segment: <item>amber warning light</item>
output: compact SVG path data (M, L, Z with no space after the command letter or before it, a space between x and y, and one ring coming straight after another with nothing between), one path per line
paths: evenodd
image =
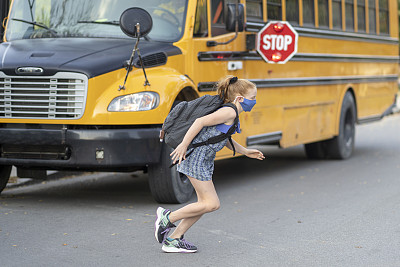
M257 51L266 62L271 63L275 63L284 64L289 60L297 53L298 34L287 21L283 21L281 22L270 22L263 27L257 34Z

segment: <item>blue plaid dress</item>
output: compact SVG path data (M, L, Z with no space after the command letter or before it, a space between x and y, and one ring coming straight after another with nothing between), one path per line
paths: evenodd
M228 139L226 139L218 143L206 145L195 148L192 154L184 160L177 166L177 170L181 173L194 178L201 181L211 181L214 169L214 163L216 152L220 151L227 143ZM205 141L211 137L216 136L221 134L221 131L217 130L217 126L207 126L209 127L204 127L194 139L193 142L194 143Z

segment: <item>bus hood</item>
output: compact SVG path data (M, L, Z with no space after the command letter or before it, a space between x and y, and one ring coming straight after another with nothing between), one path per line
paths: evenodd
M10 76L21 75L17 73L17 69L21 67L38 67L44 69L42 76L50 76L60 71L78 72L86 74L90 78L119 69L124 67L124 63L130 58L136 39L130 39L72 38L59 38L57 39L25 39L2 43L0 46L0 57L1 61L0 70ZM180 49L170 43L152 42L141 40L139 46L142 57L158 53L163 53L167 56L177 55L182 53Z

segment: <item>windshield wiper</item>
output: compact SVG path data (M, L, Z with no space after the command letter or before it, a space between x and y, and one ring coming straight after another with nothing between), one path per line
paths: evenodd
M77 21L77 23L87 23L102 24L115 25L119 26L119 21L110 21L94 20L80 20L82 21Z
M82 21L77 21L77 23L86 23L101 24L114 25L118 26L120 25L119 21L113 21L97 20L80 20ZM146 36L144 38L146 41L150 41L150 38L147 36Z
M12 18L12 20L13 20L29 24L43 28L55 34L55 35L59 34L55 30L48 27L47 26L40 23L38 23L34 21L23 20L23 19Z

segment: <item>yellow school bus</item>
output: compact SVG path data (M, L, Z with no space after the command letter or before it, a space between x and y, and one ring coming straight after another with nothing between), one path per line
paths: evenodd
M395 102L398 71L398 21L397 0L249 0L240 2L224 0L39 0L33 1L13 0L7 20L3 42L0 46L0 184L2 190L9 177L11 166L16 166L19 177L43 178L46 170L127 171L140 170L148 171L151 191L156 201L182 203L189 199L193 191L188 179L169 167L171 150L159 141L159 131L165 118L175 103L194 99L205 94L214 94L214 83L222 77L229 74L254 81L258 88L257 104L251 113L243 113L240 118L243 132L234 139L243 145L277 145L283 148L304 144L307 157L344 159L350 157L354 144L355 124L378 120L389 113ZM256 51L257 33L268 21L288 21L298 33L297 53L285 64L268 64ZM120 15L130 7L141 7L152 16L152 28L149 34L140 39L139 48L146 76L136 53L131 71L127 63L136 40L124 34L120 27ZM217 154L218 159L232 157L231 152L225 149Z

